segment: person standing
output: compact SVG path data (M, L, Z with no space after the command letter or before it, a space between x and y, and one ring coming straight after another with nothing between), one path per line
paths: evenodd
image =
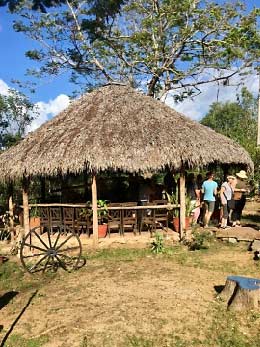
M202 189L201 189L203 196L203 201L205 210L204 221L204 227L207 228L211 217L213 212L214 212L216 198L215 197L217 193L218 183L213 180L214 176L212 172L208 172L206 175L207 180L204 181L202 185Z
M230 211L231 209L232 211L233 207L231 204L232 200L233 202L233 197L234 181L237 179L233 176L231 175L227 175L227 179L221 186L220 193L220 197L223 213L222 215L220 228L224 229L228 228L228 224L227 226Z
M240 226L241 224L241 220L242 212L246 202L246 195L249 191L246 180L248 178L245 171L241 170L240 172L236 173L237 180L236 184L236 188L234 190L234 198L235 204L234 209L232 215L232 219L233 223L232 226Z
M194 225L197 224L197 221L200 214L200 189L199 189L193 173L190 173L187 178L186 189L186 193L190 200L190 202L192 210L192 222Z

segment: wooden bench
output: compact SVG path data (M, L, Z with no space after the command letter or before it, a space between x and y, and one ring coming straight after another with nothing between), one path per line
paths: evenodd
M226 280L225 286L219 296L224 300L227 301L227 308L233 310L239 311L249 309L258 309L260 301L260 279L246 277L240 276L228 276Z

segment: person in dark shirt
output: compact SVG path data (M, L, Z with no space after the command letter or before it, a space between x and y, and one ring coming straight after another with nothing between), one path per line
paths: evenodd
M242 212L244 208L246 201L246 195L249 191L248 186L246 181L248 177L247 178L246 171L242 170L236 174L237 179L236 183L236 187L234 190L234 196L235 204L234 209L232 215L232 219L233 223L232 226L240 226L241 224L241 220Z

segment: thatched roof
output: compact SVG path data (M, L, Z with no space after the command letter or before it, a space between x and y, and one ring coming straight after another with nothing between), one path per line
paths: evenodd
M118 169L129 172L154 171L161 169L168 165L174 169L179 169L183 163L188 167L201 166L211 163L243 164L252 170L253 165L248 153L233 141L198 123L189 119L170 108L161 102L125 86L111 85L96 90L71 103L69 107L51 120L29 135L17 145L11 148L0 155L0 178L5 179L15 179L23 176L36 175L54 175L58 173L80 172L86 168L90 171L99 171L107 169Z

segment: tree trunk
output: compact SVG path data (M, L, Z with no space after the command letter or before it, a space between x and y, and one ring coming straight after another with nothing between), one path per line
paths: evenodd
M246 310L255 309L259 308L260 298L260 279L250 278L239 276L228 276L226 282L225 286L223 290L220 294L220 296L222 299L227 301L227 308L231 310L239 311Z
M158 81L159 81L159 77L154 75L148 84L148 91L147 95L153 97L154 97L155 93L155 87Z

